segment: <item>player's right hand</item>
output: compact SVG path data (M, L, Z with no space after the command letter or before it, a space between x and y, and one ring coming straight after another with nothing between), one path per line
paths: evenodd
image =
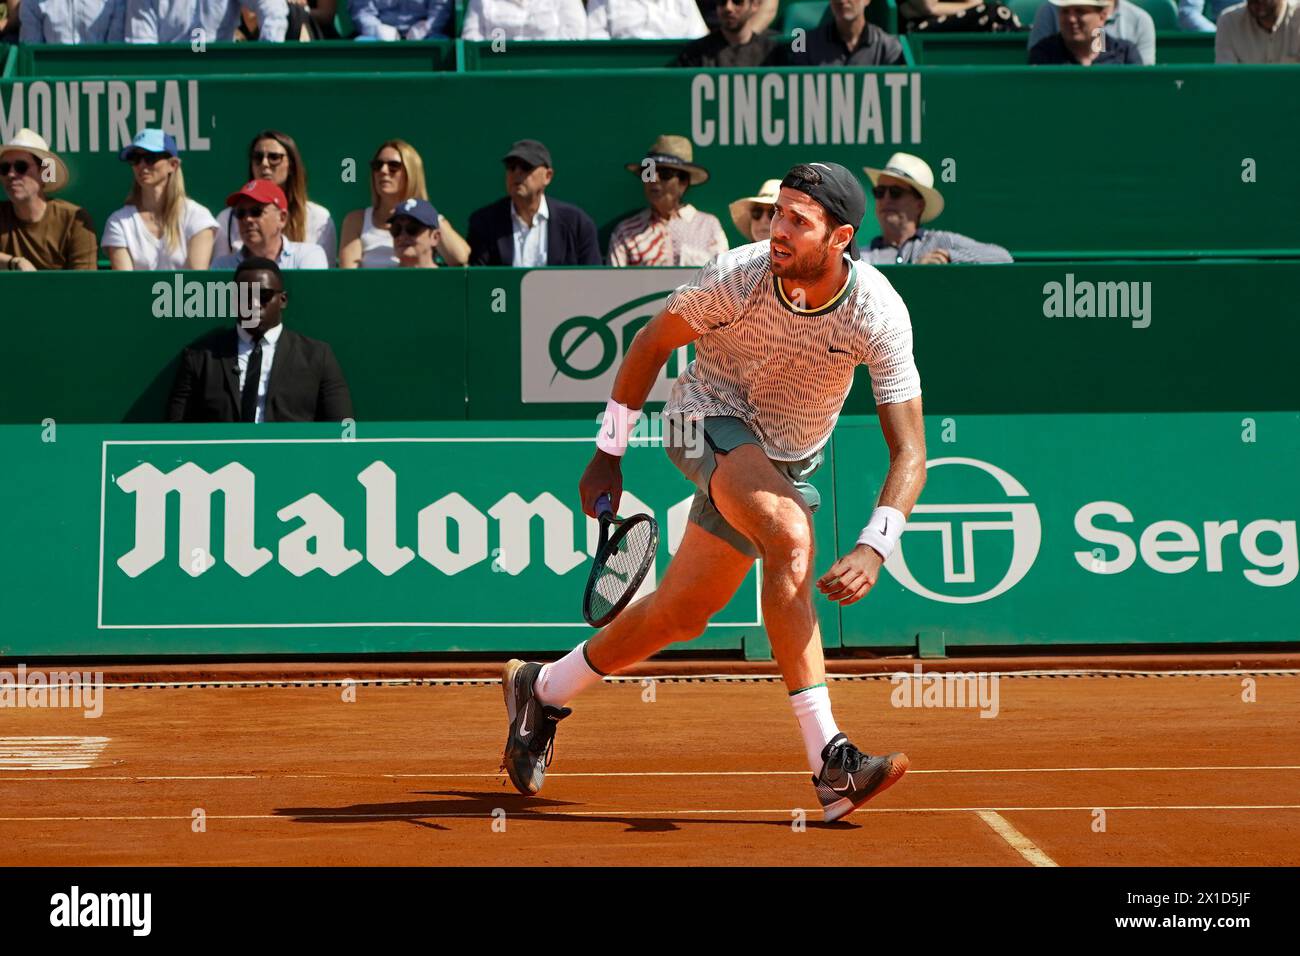
M621 458L597 449L580 479L579 488L581 506L584 513L591 517L598 517L595 511L596 500L602 494L607 492L610 496L611 508L617 514L622 491Z

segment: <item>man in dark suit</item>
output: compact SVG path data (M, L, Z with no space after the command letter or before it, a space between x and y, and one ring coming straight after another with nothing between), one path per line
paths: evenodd
M496 265L530 267L565 265L602 265L595 223L580 207L545 197L545 191L554 175L550 153L545 145L535 140L522 140L515 143L504 158L507 196L474 212L469 220L470 265Z
M183 351L169 400L167 421L181 422L341 421L354 415L348 386L330 346L283 327L282 315L287 299L280 268L268 258L250 257L243 260L234 275L241 319L234 328L217 330Z

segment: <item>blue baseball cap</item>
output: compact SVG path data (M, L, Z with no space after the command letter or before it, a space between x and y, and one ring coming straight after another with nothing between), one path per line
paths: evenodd
M390 225L398 217L408 217L413 219L430 229L437 229L439 225L439 215L435 208L426 200L414 198L410 198L397 205L387 221Z
M119 154L120 160L126 161L131 153L138 150L153 153L165 153L174 157L179 155L175 137L158 128L148 128L140 131L134 138L131 144L123 148Z

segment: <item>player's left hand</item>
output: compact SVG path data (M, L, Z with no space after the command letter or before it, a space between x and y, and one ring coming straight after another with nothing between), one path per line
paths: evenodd
M827 598L846 606L857 602L868 594L877 581L883 560L875 550L866 545L859 544L848 554L836 561L818 581L817 586Z

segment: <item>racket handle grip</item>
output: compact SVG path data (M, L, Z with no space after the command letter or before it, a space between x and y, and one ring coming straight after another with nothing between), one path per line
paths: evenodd
M597 499L595 505L595 509L597 517L612 516L611 500L608 492L603 492Z

